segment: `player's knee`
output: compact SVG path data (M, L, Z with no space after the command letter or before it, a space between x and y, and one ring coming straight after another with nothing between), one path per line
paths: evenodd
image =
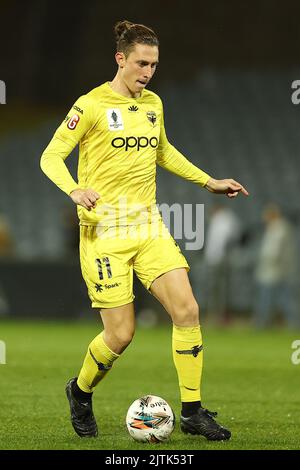
M122 351L127 348L127 347L131 342L133 338L135 332L134 329L120 329L113 332L114 340L114 342L118 344L118 349Z
M195 325L199 323L199 307L197 302L193 299L186 302L179 308L174 311L172 316L173 322L177 325L187 326L191 325Z

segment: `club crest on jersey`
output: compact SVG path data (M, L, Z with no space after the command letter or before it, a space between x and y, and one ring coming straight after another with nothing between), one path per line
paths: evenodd
M124 130L124 126L120 109L114 108L116 109L108 109L107 111L107 115L109 130L114 131L120 130Z
M147 114L147 117L150 122L154 127L157 119L156 113L153 111L149 111L145 114Z

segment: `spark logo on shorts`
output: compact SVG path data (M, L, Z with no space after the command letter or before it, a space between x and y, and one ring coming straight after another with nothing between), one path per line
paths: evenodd
M117 137L113 139L111 143L113 147L118 148L125 148L125 151L135 148L136 148L138 152L140 149L148 147L149 145L153 148L157 148L158 146L158 141L157 137L151 137L149 140L147 137L143 136L138 137L130 136L125 138L121 137Z
M106 284L103 286L107 289L110 289L116 287L120 287L118 286L122 283L115 282L114 284Z
M121 284L121 282L116 282L113 284L102 284L96 283L95 286L96 292L102 292L104 288L107 289L116 288L114 287L119 287Z
M67 125L67 126L70 130L74 130L76 127L80 119L80 117L76 114L74 114L69 121Z

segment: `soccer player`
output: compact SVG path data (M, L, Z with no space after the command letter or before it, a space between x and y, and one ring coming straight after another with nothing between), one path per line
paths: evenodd
M80 223L80 256L82 272L93 307L99 309L104 328L90 343L79 374L67 383L66 391L70 406L72 426L80 437L97 436L98 430L92 407L92 394L98 383L109 373L113 364L131 342L135 328L133 277L133 270L148 291L160 301L172 319L173 325L172 345L174 362L177 371L182 404L181 425L182 432L202 435L211 440L228 440L231 432L218 424L215 419L216 414L202 407L200 390L203 356L203 349L199 318L199 308L194 297L187 273L189 265L165 226L156 206L156 164L212 192L234 198L241 193L248 196L247 190L233 179L216 180L192 164L168 142L164 126L162 102L156 94L145 89L157 68L159 53L159 43L155 32L144 25L121 21L115 25L117 47L115 57L118 69L114 79L99 86L77 100L56 132L41 158L41 168L48 177L77 204ZM78 175L78 184L71 176L64 162L78 142L80 147Z

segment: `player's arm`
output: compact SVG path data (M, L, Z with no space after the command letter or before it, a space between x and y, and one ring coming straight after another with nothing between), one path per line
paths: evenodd
M89 210L95 207L96 203L100 196L97 192L90 188L80 188L71 175L65 163L66 159L83 136L90 130L93 125L93 105L88 97L82 96L77 101L72 108L63 122L56 131L52 139L42 155L40 163L42 171L63 191L70 196L73 202L82 206Z
M162 110L162 117L160 139L157 156L157 164L175 174L200 185L201 186L216 194L226 194L229 198L236 197L241 191L244 195L248 195L247 190L239 183L232 179L217 180L211 177L206 173L194 165L173 146L169 142L167 138L164 125L163 112Z

